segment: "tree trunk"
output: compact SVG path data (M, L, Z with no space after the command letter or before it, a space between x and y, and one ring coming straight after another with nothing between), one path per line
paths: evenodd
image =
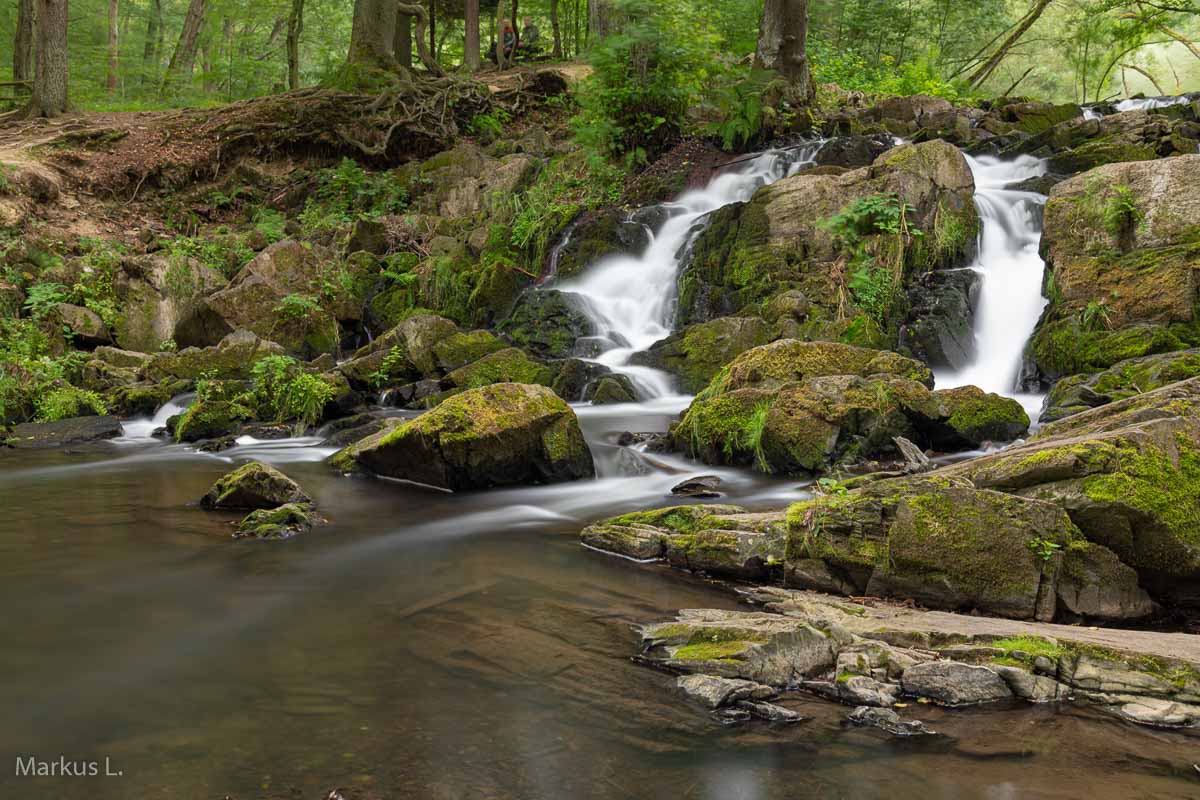
M286 45L288 72L288 88L293 91L297 90L300 86L299 47L304 25L304 0L292 0L291 12L288 21Z
M163 37L163 23L162 0L149 0L147 32L143 53L143 70L142 81L144 85L157 80Z
M506 56L505 51L505 34L503 26L503 21L505 18L506 11L502 2L497 4L495 22L496 33L495 40L495 58L498 70L503 71L510 65L509 60Z
M412 50L412 18L409 14L399 13L397 18L393 51L395 57L401 66L407 69L411 69L413 65Z
M440 76L445 74L431 54L424 37L428 21L428 11L419 3L397 3L386 0L355 0L351 39L347 63L385 70L398 70L401 66L395 56L397 20L406 15L415 22L415 30L412 39L416 45L420 60L431 73Z
M163 84L164 93L181 78L188 78L192 76L207 7L207 0L191 0L185 18L177 46L168 65Z
M480 49L480 0L466 0L465 9L465 23L464 64L471 73L478 72L481 66Z
M588 28L590 45L604 40L610 33L614 32L616 23L616 14L612 4L612 0L589 0L589 23Z
M812 80L807 55L808 0L766 0L761 21L755 63L756 68L776 71L791 83L803 99L812 99L815 95L815 87Z
M13 80L18 81L31 81L34 76L34 53L35 19L36 15L34 0L18 0L17 19L14 40L13 67Z
M118 6L119 0L109 0L108 7L108 67L106 85L109 94L114 94L118 86L119 58L119 11Z
M37 0L36 7L37 32L36 51L36 64L33 94L29 111L32 116L53 117L65 113L68 103L69 66L68 61L68 0Z
M561 30L559 16L559 0L551 0L550 5L550 12L552 28L553 42L552 58L559 60L563 58L563 54Z
M436 0L429 0L429 15L428 19L429 41L429 51L436 58L437 49L436 26Z
M978 87L991 75L1004 59L1010 50L1037 21L1053 0L1036 0L1036 4L1017 25L1013 32L997 49L967 80L970 87Z

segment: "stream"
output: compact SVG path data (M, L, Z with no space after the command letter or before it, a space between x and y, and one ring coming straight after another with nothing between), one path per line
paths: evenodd
M1200 796L1195 735L1130 726L1088 709L997 705L961 711L917 706L907 712L946 736L900 739L845 725L846 707L799 694L782 703L813 718L794 727L722 726L677 698L671 677L630 662L638 640L631 626L689 607L746 608L728 590L655 564L638 567L579 546L579 528L598 518L669 503L672 485L699 472L721 476L726 501L765 511L805 497L801 483L617 447L620 433L663 431L687 403L663 373L627 368L629 356L670 332L678 253L701 216L791 172L812 153L766 154L674 202L645 255L604 260L569 288L585 299L612 346L596 360L631 374L648 400L637 405L576 408L600 473L596 482L451 495L334 474L322 461L334 451L318 437L268 442L247 439L216 456L151 438L151 432L188 401L181 397L152 419L130 422L122 439L84 452L0 452L0 634L3 638L3 781L11 781L13 757L104 761L123 775L100 779L46 778L20 781L20 798L322 798L336 786L353 798L980 798L1175 798ZM976 269L983 273L975 366L938 379L940 388L968 381L1015 396L1023 344L1041 312L1040 197L1004 188L1041 170L1040 163L1005 164L972 159L984 228ZM200 511L196 501L232 464L253 458L280 466L314 496L328 524L286 543L229 540L234 515ZM1034 411L1041 398L1020 397Z

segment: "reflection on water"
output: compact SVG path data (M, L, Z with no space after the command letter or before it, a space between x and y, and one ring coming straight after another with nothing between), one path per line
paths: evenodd
M78 454L0 453L0 583L4 652L0 701L8 723L0 734L0 754L110 759L126 773L122 779L21 781L21 798L319 798L336 786L349 798L778 798L1174 798L1198 795L1196 738L1126 726L1081 709L1058 715L1045 708L994 708L961 712L924 708L910 710L947 737L905 742L842 726L845 708L801 696L785 702L815 719L793 728L723 727L673 697L671 677L633 664L634 624L695 606L737 608L735 596L657 565L640 566L581 548L575 533L591 519L663 502L678 479L702 472L720 474L731 501L762 509L803 497L803 485L730 470L711 470L658 454L640 454L649 471L635 474L615 442L621 432L662 431L677 407L586 409L580 414L604 476L595 482L458 495L335 475L318 460L329 451L312 440L246 441L215 457L145 439ZM330 525L287 542L234 542L229 529L234 516L201 512L194 503L232 461L254 457L278 463L316 497Z

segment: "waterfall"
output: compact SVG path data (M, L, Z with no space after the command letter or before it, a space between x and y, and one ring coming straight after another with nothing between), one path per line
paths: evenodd
M974 363L957 373L938 374L937 382L940 389L972 384L986 391L1018 398L1034 415L1040 408L1040 398L1017 393L1025 348L1047 302L1042 293L1045 265L1039 254L1042 231L1042 210L1046 197L1040 194L1010 189L1009 185L1046 174L1046 162L1025 155L1013 161L1002 161L996 158L966 156L977 185L975 198L981 221L978 254L970 268L981 274L982 282L975 314L975 334L976 354Z
M154 431L166 426L168 420L173 416L183 413L190 405L196 396L192 392L174 397L157 411L153 417L141 417L129 420L122 423L124 434L117 442L125 443L148 440Z
M670 396L674 391L672 378L659 370L629 364L630 358L671 334L677 291L678 274L687 244L697 233L702 217L732 203L748 201L758 189L796 172L802 165L812 163L821 141L798 149L769 151L751 159L737 169L719 173L705 188L688 192L663 207L669 216L653 235L650 244L640 256L620 255L603 258L578 278L557 288L580 296L580 306L612 347L591 360L630 377L644 396L655 398Z

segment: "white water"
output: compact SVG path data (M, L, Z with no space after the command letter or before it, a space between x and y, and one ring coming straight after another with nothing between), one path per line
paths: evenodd
M1041 397L1017 393L1025 347L1047 302L1041 293L1045 266L1039 254L1042 226L1041 207L1046 199L1043 195L1006 189L1007 185L1046 174L1046 162L1025 155L1012 162L989 157L975 158L967 156L976 184L976 203L982 221L977 258L971 267L982 275L982 283L975 316L975 362L957 373L938 374L937 382L939 389L973 384L986 391L1017 398L1035 417L1041 405Z
M157 411L153 417L144 417L131 419L122 423L124 435L114 441L118 443L130 443L143 442L151 438L154 431L165 427L168 419L185 411L194 399L195 394L184 394L174 398Z
M603 336L618 345L592 360L630 377L644 396L652 398L671 397L675 391L672 378L659 370L631 365L630 358L671 334L681 256L698 221L704 216L730 204L749 200L758 189L785 177L812 160L821 145L817 143L808 147L788 152L772 151L752 159L735 171L727 171L714 178L704 189L689 192L665 206L672 215L653 236L647 249L640 256L615 256L602 259L578 279L558 288L582 297L581 305Z
M1188 96L1126 99L1116 103L1117 112L1124 112L1134 110L1153 110L1191 102Z

